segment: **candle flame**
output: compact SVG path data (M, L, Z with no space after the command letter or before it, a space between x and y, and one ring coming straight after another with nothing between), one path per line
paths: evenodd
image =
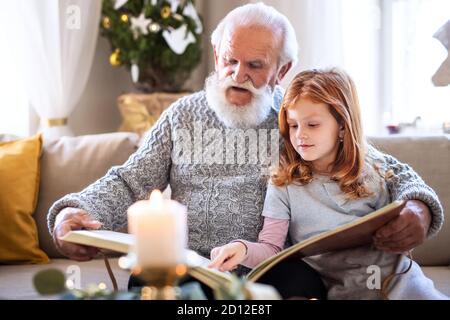
M161 191L157 189L156 189L152 191L149 199L150 205L151 206L154 208L162 208L163 201L163 197Z

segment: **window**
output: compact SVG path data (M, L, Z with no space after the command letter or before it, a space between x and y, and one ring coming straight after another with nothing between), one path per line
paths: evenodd
M391 35L384 38L382 44L387 53L387 59L384 67L390 67L390 74L385 72L383 80L386 84L386 97L391 97L390 103L384 103L384 121L401 122L411 123L417 117L421 118L417 129L411 133L425 134L442 133L443 121L450 121L450 87L435 87L430 79L438 69L441 63L446 59L448 52L439 40L433 38L433 34L450 19L450 0L400 0L388 1L384 0L383 12L387 26L391 27Z
M450 19L450 0L372 0L358 1L342 0L342 10L343 66L355 80L360 98L364 128L367 135L380 135L387 134L386 124L412 123L416 117L420 117L416 127L403 126L403 133L409 135L442 134L443 121L450 121L450 87L435 87L430 80L441 64L447 57L447 51L440 41L433 37L434 33Z
M361 112L364 130L365 135L378 135L382 130L382 101L380 93L381 89L380 84L380 52L381 12L378 0L353 1L342 0L342 15L341 19L342 31L343 68L348 72L353 79L357 88L359 98L361 107Z

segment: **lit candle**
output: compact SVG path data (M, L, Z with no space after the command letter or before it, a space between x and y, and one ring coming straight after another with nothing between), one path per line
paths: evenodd
M187 242L186 209L183 205L173 200L163 199L161 192L155 189L151 194L150 199L139 201L130 206L128 210L128 220L129 232L134 235L136 239L134 249L137 259L138 266L143 267L169 267L185 262L185 251Z

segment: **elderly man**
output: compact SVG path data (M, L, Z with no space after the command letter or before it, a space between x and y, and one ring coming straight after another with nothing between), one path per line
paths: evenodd
M268 167L277 163L279 135L273 135L277 128L277 112L283 92L278 85L297 60L297 43L293 28L286 18L271 7L260 3L245 5L232 11L225 17L212 34L216 71L206 81L205 90L179 100L168 109L148 133L141 147L122 166L114 167L103 177L79 193L68 195L57 201L51 208L48 215L49 229L59 250L69 257L78 260L91 259L96 253L96 249L71 244L58 239L69 231L82 228L102 228L116 230L125 228L127 224L127 208L135 201L146 198L153 189L163 190L170 184L173 198L187 206L188 212L189 247L208 258L212 248L225 244L234 239L245 239L255 241L261 226L261 213L265 197ZM411 168L386 155L396 178L391 180L389 186L392 199L403 199L410 200L398 219L379 230L375 242L379 249L394 251L403 251L413 248L438 231L443 221L442 209L435 194ZM272 152L269 161L267 157L269 148Z

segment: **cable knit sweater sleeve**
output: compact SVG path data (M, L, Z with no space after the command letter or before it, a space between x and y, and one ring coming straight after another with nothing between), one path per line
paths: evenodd
M389 155L385 154L370 146L369 151L373 158L382 162L386 171L392 170L392 175L386 180L392 200L419 200L426 204L429 208L432 216L431 224L427 236L429 238L437 234L443 225L444 219L443 208L439 200L437 195L432 188L425 184L421 177L408 165L400 162L395 158Z
M150 191L156 188L162 190L167 187L169 179L169 172L171 164L171 120L176 104L163 113L155 125L150 129L140 147L123 165L112 167L105 176L101 178L80 192L67 195L53 204L48 213L48 228L52 234L56 215L65 207L73 207L83 209L96 219L103 223L103 229L117 230L126 226L127 222L127 208L136 201L148 197Z

